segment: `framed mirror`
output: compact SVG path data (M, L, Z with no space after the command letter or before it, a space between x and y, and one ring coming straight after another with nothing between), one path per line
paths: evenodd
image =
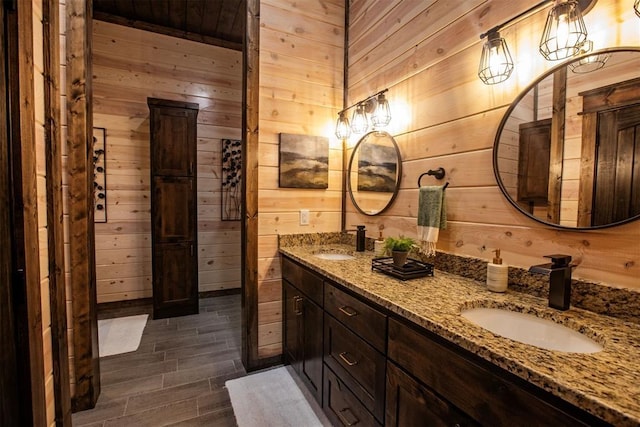
M509 107L498 128L493 147L493 166L498 185L509 202L520 211L531 218L544 224L566 229L597 229L625 223L640 218L640 48L617 48L597 51L589 55L583 55L550 70L527 87Z
M373 131L364 135L358 142L354 148L349 163L347 181L348 192L354 206L361 213L372 216L383 212L390 207L398 193L402 172L402 165L400 151L393 137L385 131Z

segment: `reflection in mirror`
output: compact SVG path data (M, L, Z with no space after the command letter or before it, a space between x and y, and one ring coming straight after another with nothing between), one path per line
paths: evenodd
M368 215L375 215L379 214L389 207L396 196L400 185L401 169L401 161L399 149L393 137L385 131L373 131L363 136L355 146L349 164L347 181L349 194L354 205L359 212Z
M600 228L622 223L640 217L640 77L640 49L612 49L593 53L610 55L602 68L586 73L575 72L566 63L551 70L531 85L515 100L507 111L498 130L494 145L494 169L499 186L509 201L522 212L540 222L565 228ZM588 57L580 57L572 62L583 61Z

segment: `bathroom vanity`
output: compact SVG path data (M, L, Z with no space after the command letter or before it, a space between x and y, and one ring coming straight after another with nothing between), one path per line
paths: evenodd
M403 282L371 270L372 252L358 253L345 244L328 247L308 246L281 247L284 300L283 332L285 361L292 364L334 425L400 426L419 425L617 425L638 425L640 421L640 389L638 385L640 338L637 325L579 309L560 312L547 307L547 301L518 292L492 294L479 282L439 271L433 276ZM497 307L533 313L578 330L603 345L603 351L590 354L565 353L543 349L497 336L463 318L459 312L471 307ZM352 259L330 260L317 257L317 252L351 253Z

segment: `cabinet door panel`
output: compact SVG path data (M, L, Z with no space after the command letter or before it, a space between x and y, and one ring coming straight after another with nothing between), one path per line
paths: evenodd
M154 242L191 241L196 231L195 217L193 209L195 205L194 196L193 179L178 177L154 177L153 230Z
M422 425L433 426L477 426L475 422L450 404L440 398L430 390L405 373L393 363L388 362L387 366L386 401L386 426L391 427L416 426Z
M153 175L174 176L194 176L196 129L194 125L197 111L170 107L157 107L151 123L153 136L166 143L154 145L152 152Z
M153 282L154 316L158 318L169 317L179 314L193 314L198 312L198 290L197 275L194 270L192 262L184 262L195 257L195 251L191 243L165 243L159 245L153 260Z
M283 301L284 307L283 311L284 315L283 340L283 350L285 359L285 363L291 364L294 369L300 375L300 365L299 361L300 357L300 329L302 310L300 305L301 293L286 280L283 280Z
M303 301L302 332L302 342L301 373L302 377L312 392L318 403L322 404L322 373L323 339L322 335L323 313L322 309L317 305L305 297Z

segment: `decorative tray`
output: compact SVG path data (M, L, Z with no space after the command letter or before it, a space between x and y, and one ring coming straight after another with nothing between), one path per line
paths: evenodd
M415 259L408 259L407 263L402 267L394 266L392 257L372 258L372 270L383 273L401 280L405 280L434 275L434 268L433 264L426 263Z

